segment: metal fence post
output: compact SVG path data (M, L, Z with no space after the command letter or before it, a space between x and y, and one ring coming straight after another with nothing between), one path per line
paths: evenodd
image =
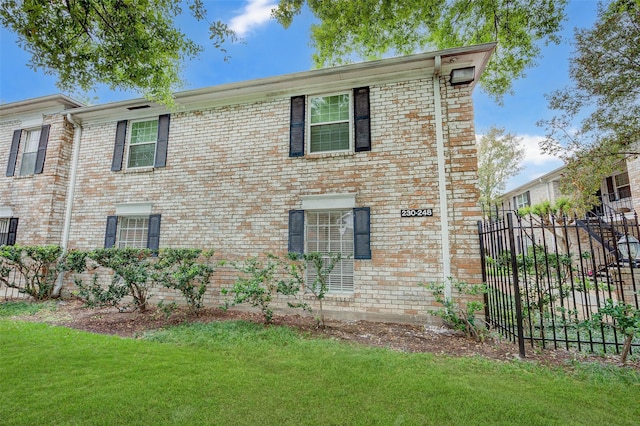
M510 212L507 213L507 219L509 243L509 248L511 256L511 267L513 278L513 284L516 314L516 321L519 351L520 358L525 358L525 346L523 324L522 303L520 291L517 260L516 257L516 248L513 221L513 214Z

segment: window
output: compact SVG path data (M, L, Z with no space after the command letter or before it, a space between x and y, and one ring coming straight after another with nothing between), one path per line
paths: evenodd
M289 157L302 157L307 153L340 152L349 152L352 148L357 152L371 151L371 145L369 87L361 87L349 92L324 96L296 96L291 98Z
M622 199L631 197L631 194L629 178L627 171L623 173L615 176L614 178L616 189L618 195L618 199Z
M329 277L329 291L334 292L352 292L354 288L354 260L371 259L370 238L370 209L366 207L359 208L333 208L325 210L290 210L289 215L289 238L288 251L299 254L312 252L329 253L341 253L343 258L335 266ZM307 282L312 282L315 277L315 271L311 268L307 268Z
M310 152L342 151L350 149L351 143L350 102L350 97L349 93L337 95L320 97L309 97L309 103L310 143Z
M116 241L116 247L121 248L131 247L136 248L146 248L147 244L149 217L118 217L118 233Z
M524 207L526 207L530 205L530 196L529 191L526 192L518 195L514 197L515 210L518 210Z
M15 245L16 241L16 234L18 222L18 218L0 218L0 246L5 245Z
M153 250L158 250L159 246L159 239L161 215L155 214L156 215L142 216L138 215L132 216L108 216L105 237L105 248L115 247L118 248L147 248Z
M166 166L170 120L170 114L160 116L156 119L150 119L134 121L123 120L118 122L116 128L115 142L112 160L111 171L122 171L125 149L125 145L127 145L127 168L143 168L147 167L160 168Z
M20 176L32 175L35 171L36 161L38 150L40 135L40 128L35 130L30 130L26 132L26 138L23 151L20 169Z
M151 167L154 165L158 128L158 120L151 120L153 121L132 122L129 142L128 163L128 168L147 167Z
M354 250L353 214L352 210L329 211L307 212L307 221L306 236L307 244L306 253L317 252L325 254L332 253L340 253L343 257L335 266L328 279L328 287L330 292L353 292L353 258ZM316 272L313 267L309 264L306 280L309 285L316 279Z

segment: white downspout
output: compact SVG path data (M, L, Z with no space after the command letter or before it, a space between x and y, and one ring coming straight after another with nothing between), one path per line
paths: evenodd
M452 292L451 285L451 262L448 211L448 204L446 186L445 153L444 145L443 124L440 85L441 57L436 55L433 79L435 114L436 144L437 148L438 179L440 206L441 245L442 249L443 281L445 284L445 299L450 301Z
M66 116L67 121L74 126L73 149L71 166L68 186L66 203L63 227L61 245L63 254L67 252L69 239L72 212L77 170L78 166L82 128L73 118L70 112ZM58 278L56 285L53 291L53 297L59 297L63 283L64 273L61 273Z

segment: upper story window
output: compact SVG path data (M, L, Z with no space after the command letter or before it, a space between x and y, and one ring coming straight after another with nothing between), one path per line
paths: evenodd
M128 162L127 167L131 168L144 167L152 167L154 164L157 139L158 139L158 119L153 120L132 122L131 127L128 151Z
M37 154L38 154L39 141L41 132L40 129L34 129L32 130L27 130L22 156L20 168L20 176L25 176L34 174L35 170Z
M627 171L614 177L615 184L616 188L616 191L618 195L618 199L622 199L631 197L631 194L629 178Z
M41 128L33 129L18 129L14 131L10 148L6 171L6 176L11 177L15 175L16 171L16 166L19 159L19 175L24 176L35 175L43 173L50 129L50 124L45 124Z
M371 150L370 110L369 87L361 87L348 92L336 94L317 96L296 96L291 98L289 153L289 157L302 157L308 154L338 152L359 152Z
M310 153L333 151L343 151L350 150L351 144L351 116L350 111L351 97L349 93L329 96L317 96L309 98Z
M170 115L166 114L153 119L130 121L124 120L117 122L114 148L112 160L111 171L122 171L125 154L125 144L127 153L125 167L130 168L160 168L166 166L170 121Z

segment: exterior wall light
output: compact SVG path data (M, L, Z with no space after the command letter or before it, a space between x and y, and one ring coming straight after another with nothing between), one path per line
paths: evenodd
M630 265L635 266L636 261L637 257L640 252L640 241L632 236L624 236L617 241L618 249L623 257L622 261L629 261Z
M475 65L470 67L462 68L452 70L450 76L450 84L453 85L468 84L474 81L475 75Z

